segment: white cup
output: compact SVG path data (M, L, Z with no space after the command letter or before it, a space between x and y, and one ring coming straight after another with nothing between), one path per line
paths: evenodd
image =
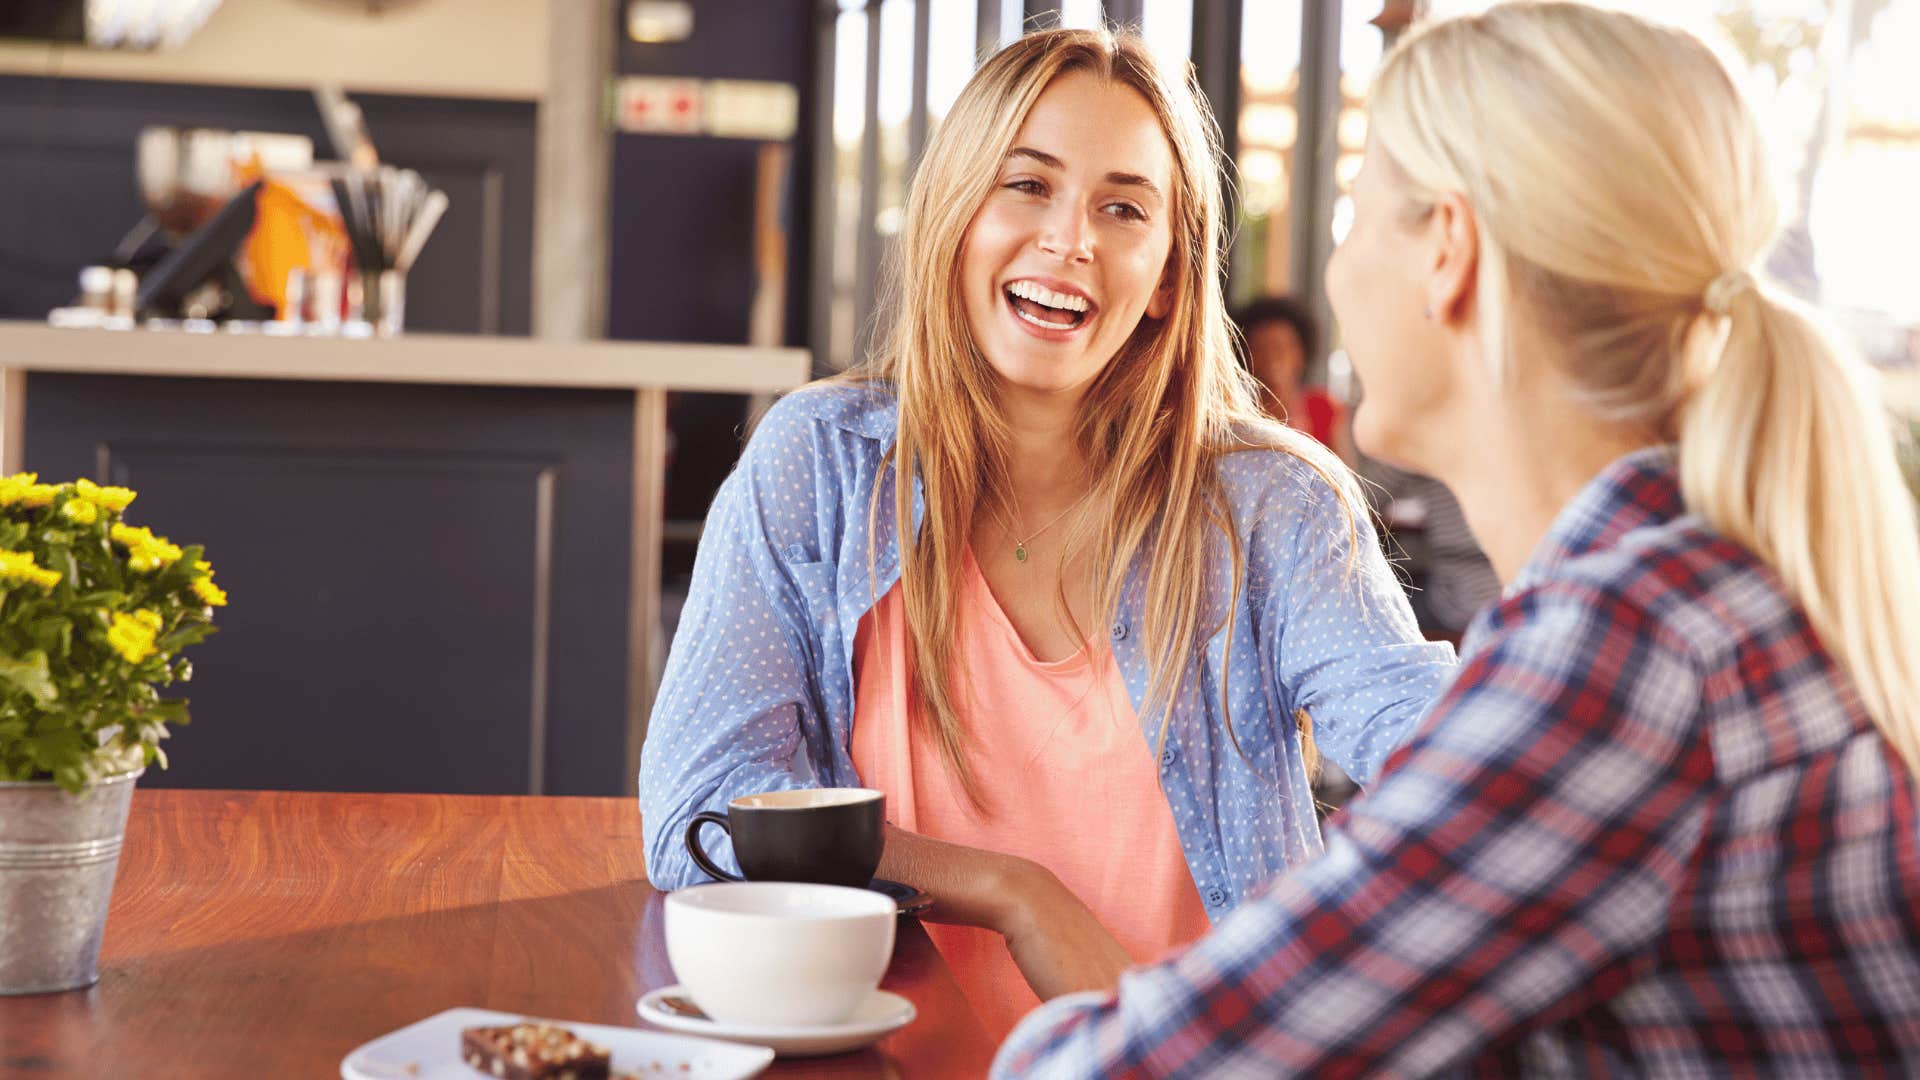
M669 894L665 901L665 933L668 955L677 977L697 1006L718 1022L763 1027L830 1026L844 1021L875 991L891 960L898 910L894 899L872 891L839 886L781 882L737 882L696 886Z

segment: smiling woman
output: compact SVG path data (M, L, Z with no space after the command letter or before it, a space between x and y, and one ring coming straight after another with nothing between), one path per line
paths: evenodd
M1085 385L1106 365L1145 318L1164 319L1172 302L1166 270L1172 234L1167 198L1173 166L1171 149L1147 100L1130 87L1078 70L1057 78L1035 104L1003 164L997 182L967 230L961 280L969 331L1010 391L1069 391ZM1096 126L1082 121L1090 115L1109 121Z
M1308 440L1262 418L1234 353L1222 301L1218 135L1191 89L1164 72L1138 38L1093 31L1036 32L992 57L965 87L927 148L907 203L886 338L858 370L787 397L768 414L715 503L649 732L640 785L650 875L668 889L700 880L680 837L690 816L758 791L853 785L883 791L890 825L879 875L932 893L931 933L979 1013L998 1034L1041 998L1112 982L1122 968L1193 940L1274 872L1321 849L1309 779L1316 743L1357 778L1370 777L1451 672L1450 650L1422 643L1340 463Z

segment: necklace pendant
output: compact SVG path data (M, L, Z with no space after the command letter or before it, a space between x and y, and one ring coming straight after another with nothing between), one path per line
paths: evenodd
M1023 563L1027 561L1028 557L1027 551L1023 544L1017 545L1014 554L1016 561Z

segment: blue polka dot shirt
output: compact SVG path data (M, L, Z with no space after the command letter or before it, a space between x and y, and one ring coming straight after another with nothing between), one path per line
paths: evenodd
M899 580L899 550L892 511L895 477L885 458L896 431L896 401L882 388L821 384L789 394L768 412L710 510L691 586L646 734L639 784L649 875L657 887L670 890L708 880L688 856L681 836L690 817L741 795L811 786L861 786L849 752L854 700L853 645L860 618ZM1225 629L1197 648L1174 704L1159 770L1187 862L1211 918L1219 919L1274 873L1321 851L1321 840L1294 711L1307 710L1319 750L1364 784L1408 733L1455 671L1451 647L1424 642L1363 513L1353 554L1344 510L1332 488L1303 460L1269 448L1226 454L1219 473L1245 559L1243 588ZM1113 651L1140 718L1145 754L1156 750L1163 713L1143 707L1151 666L1141 634L1145 573L1137 564L1108 626ZM1206 570L1215 611L1229 603L1231 566L1224 554ZM869 507L878 484L881 510L870 526ZM732 855L721 851L716 860L733 870Z

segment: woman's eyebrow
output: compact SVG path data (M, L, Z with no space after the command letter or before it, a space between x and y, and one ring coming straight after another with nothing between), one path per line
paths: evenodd
M1106 173L1105 180L1112 184L1141 188L1155 198L1163 199L1164 195L1156 184L1144 175L1120 171ZM1026 158L1052 169L1064 171L1066 167L1064 162L1056 156L1031 147L1017 146L1009 151L1008 158Z
M1023 146L1016 146L1009 151L1008 158L1027 158L1052 169L1065 170L1065 163L1056 156L1037 149Z

